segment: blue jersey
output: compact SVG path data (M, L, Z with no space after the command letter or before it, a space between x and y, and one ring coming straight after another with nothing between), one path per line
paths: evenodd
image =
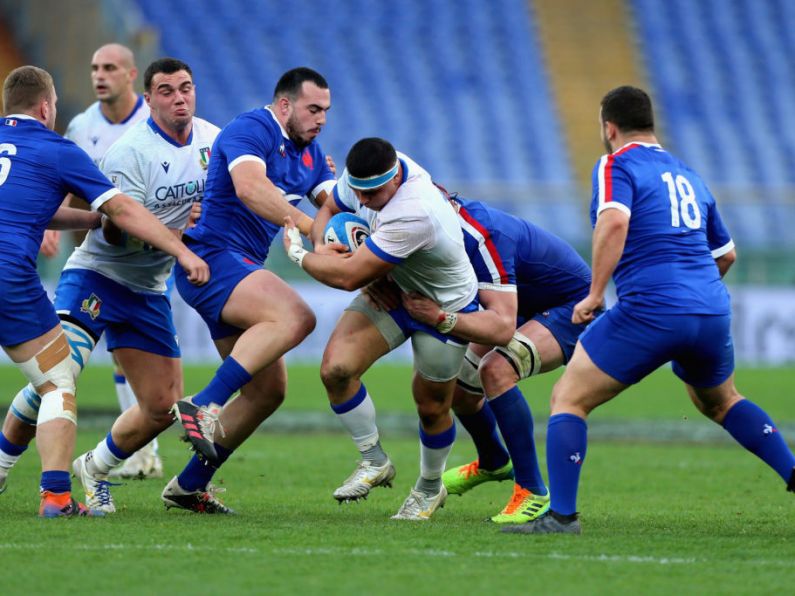
M722 281L714 259L732 250L734 245L719 215L715 200L700 177L683 163L655 144L631 143L621 149L600 159L593 171L592 225L603 210L616 207L631 217L624 251L613 274L619 301L635 308L662 314L730 314L730 305L728 291Z
M35 275L37 254L47 225L69 192L82 197L95 209L119 192L94 164L90 157L72 141L63 138L29 116L13 115L0 119L0 268L4 272L13 271Z
M266 168L267 177L284 195L284 199L295 205L305 196L314 196L321 191L330 192L335 178L327 165L324 153L315 141L301 148L291 141L268 107L242 113L223 129L214 143L205 188L201 218L197 226L186 233L191 239L242 253L258 263L263 263L267 256L270 244L281 226L257 215L241 202L236 195L230 172L234 166L244 161L256 161Z
M460 205L458 215L464 234L466 249L478 279L480 289L492 289L500 291L512 291L514 287L518 295L518 314L526 319L560 305L580 300L588 294L592 275L587 264L571 246L555 235L531 223L477 201L466 200L456 197L454 201Z

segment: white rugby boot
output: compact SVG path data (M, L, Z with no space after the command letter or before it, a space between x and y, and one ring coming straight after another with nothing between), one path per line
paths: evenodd
M439 493L435 495L429 496L422 492L412 489L409 495L397 513L391 517L391 519L402 520L427 521L435 511L444 506L448 494L446 488L442 485Z
M340 487L334 491L333 497L340 502L355 501L366 499L371 489L378 486L391 487L397 470L388 458L384 465L378 466L367 460L363 460L358 463L356 468Z
M89 510L100 511L104 513L114 513L116 510L113 498L110 492L111 483L107 481L107 476L100 474L92 475L87 469L87 465L93 455L92 451L83 454L73 461L72 467L74 475L80 480L85 494L85 503Z

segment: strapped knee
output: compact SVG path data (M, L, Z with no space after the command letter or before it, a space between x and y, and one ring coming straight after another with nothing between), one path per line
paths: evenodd
M514 334L507 346L502 346L495 348L495 351L505 358L511 365L521 380L540 373L542 364L540 356L537 348L531 340L517 331Z
M76 424L75 379L70 346L64 333L60 334L31 359L17 365L36 390L42 396L37 418L38 425L57 418L64 418Z
M11 404L10 409L11 414L24 423L34 427L37 423L38 414L41 402L41 398L35 391L31 385L27 385L17 393Z
M469 393L479 394L483 394L482 384L479 375L478 370L481 359L475 352L468 348L457 380L457 384Z
M88 362L91 355L96 344L96 339L87 331L71 321L62 319L61 324L71 349L71 360L70 364L72 368L74 378L77 378L82 370Z

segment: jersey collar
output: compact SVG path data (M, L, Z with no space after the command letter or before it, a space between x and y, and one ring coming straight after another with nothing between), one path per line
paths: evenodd
M142 95L137 95L137 100L133 108L129 114L121 121L117 123L112 121L105 116L101 109L101 106L98 106L100 114L105 121L109 124L114 125L123 125L127 123L138 111L141 107L143 103L144 99Z
M658 148L662 149L661 145L657 143L647 143L635 141L631 141L620 148L613 152L613 155L619 154L624 152L634 146L641 146L649 148Z
M181 144L170 136L160 128L151 116L147 119L147 123L153 131L162 137L166 141L174 146L179 148L191 145L193 137L193 126L191 126L191 131L185 145Z
M264 108L271 116L279 127L283 137L284 138L289 140L289 137L286 131L282 126L278 119L277 119L270 106L264 106Z

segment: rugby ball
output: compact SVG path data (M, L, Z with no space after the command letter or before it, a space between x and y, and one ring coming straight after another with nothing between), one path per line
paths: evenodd
M351 251L355 250L364 243L366 239L370 234L370 229L368 223L363 219L350 213L338 213L330 218L325 228L323 237L325 243L340 243L348 247Z

